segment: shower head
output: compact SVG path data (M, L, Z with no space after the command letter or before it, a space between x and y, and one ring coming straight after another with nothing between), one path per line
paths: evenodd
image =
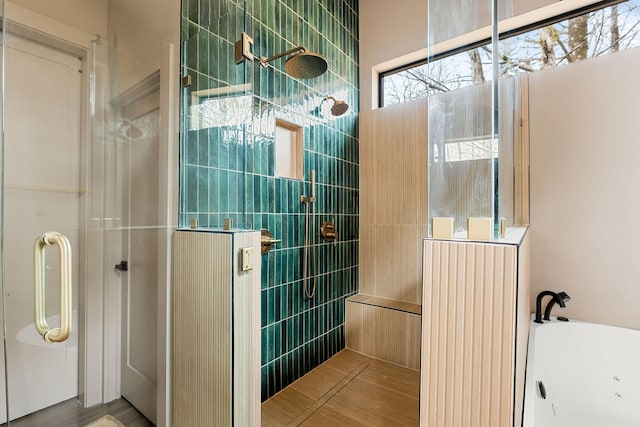
M303 79L315 78L323 74L328 69L328 64L326 60L322 55L312 52L308 52L304 46L299 46L269 58L261 57L259 61L263 67L267 67L268 63L274 60L290 54L296 53L285 61L284 68L285 72L290 76L294 78Z
M331 108L331 114L334 116L340 116L344 114L348 111L349 107L349 105L344 101L338 100L331 96L326 95L324 100L332 100L334 104Z

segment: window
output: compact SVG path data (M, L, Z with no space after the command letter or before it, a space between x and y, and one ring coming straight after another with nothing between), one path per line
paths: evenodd
M580 15L569 17L559 17L553 22L548 22L500 35L499 77L508 77L520 73L537 71L640 46L640 0L630 0L605 7ZM452 91L491 80L492 47L489 39L468 47L449 52L380 74L380 106L396 104L438 93Z

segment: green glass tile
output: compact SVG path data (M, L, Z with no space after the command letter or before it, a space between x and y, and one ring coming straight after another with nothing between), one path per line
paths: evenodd
M189 131L186 136L184 143L186 146L185 152L186 154L185 159L188 164L194 165L198 164L198 155L199 139L199 135L198 131Z
M220 208L219 191L218 184L219 186L219 174L218 170L213 168L208 168L209 194L209 203L208 212L218 212Z
M219 204L219 212L228 212L229 198L229 172L225 170L218 170L218 183L217 187Z
M186 42L185 46L186 52L186 66L191 69L196 70L198 69L198 37L196 33L189 38ZM196 26L191 28L197 28Z
M229 83L231 74L236 72L236 65L233 60L234 52L234 47L233 42L228 41L224 41L219 45L218 64L218 78L224 82Z
M268 302L267 291L263 289L261 292L261 327L265 327L267 324L267 304Z
M275 283L275 262L274 253L272 252L267 253L268 259L268 267L267 272L268 270L267 282L270 287L274 285Z
M267 177L263 176L260 176L260 208L261 212L267 213L268 211L269 199L269 195L267 181Z
M293 307L293 283L288 283L286 286L287 290L286 291L286 303L284 304L286 309L285 311L285 315L288 319L290 317L294 314Z
M209 129L202 129L197 132L198 136L197 151L197 158L196 163L201 166L208 166L209 158Z
M282 352L282 342L281 323L276 323L270 327L274 328L273 329L273 358L277 358L281 356Z
M185 196L186 204L186 208L187 212L193 212L197 211L197 186L198 180L197 169L195 166L187 165L186 168L186 188L182 189Z
M268 370L266 366L262 366L261 369L261 401L263 402L269 398L268 389Z
M266 326L261 329L261 364L264 365L269 362L268 355L268 351L269 343L267 330Z
M268 212L275 212L276 210L275 206L276 184L276 179L272 177L268 177L270 178L267 178L267 183L268 207L267 205Z
M244 186L244 195L243 199L245 204L244 211L248 213L254 213L253 192L254 194L253 185L253 175L246 173L248 174L243 174ZM250 228L254 229L253 224L253 218L251 218L249 229Z
M203 30L198 33L197 39L198 71L201 73L208 75L209 73L209 33Z
M208 168L203 167L199 167L197 170L197 200L198 198L197 207L198 212L207 212L209 205L209 198L208 200L209 192L209 181Z
M213 77L217 77L217 67L219 51L219 47L221 43L220 39L216 35L212 33L208 33L208 65L207 67L209 76Z

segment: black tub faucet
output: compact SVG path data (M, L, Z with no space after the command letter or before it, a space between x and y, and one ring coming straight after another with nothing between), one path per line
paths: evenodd
M571 299L569 295L564 292L560 292L553 298L548 302L544 312L544 316L543 320L550 320L550 316L552 308L556 303L560 305L563 309L565 307L565 303Z
M550 313L552 308L555 303L558 303L561 307L565 307L565 301L570 300L570 297L564 292L557 294L551 291L543 291L538 294L536 301L536 308L535 323L543 323L542 312L542 299L546 296L552 296L551 301L547 305L545 312L544 320L550 320Z

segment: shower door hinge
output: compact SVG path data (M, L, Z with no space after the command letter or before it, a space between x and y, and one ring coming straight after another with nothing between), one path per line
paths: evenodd
M241 32L240 39L235 42L235 46L234 54L235 64L240 64L246 59L250 61L254 61L254 56L251 51L253 44L253 40L246 32Z

